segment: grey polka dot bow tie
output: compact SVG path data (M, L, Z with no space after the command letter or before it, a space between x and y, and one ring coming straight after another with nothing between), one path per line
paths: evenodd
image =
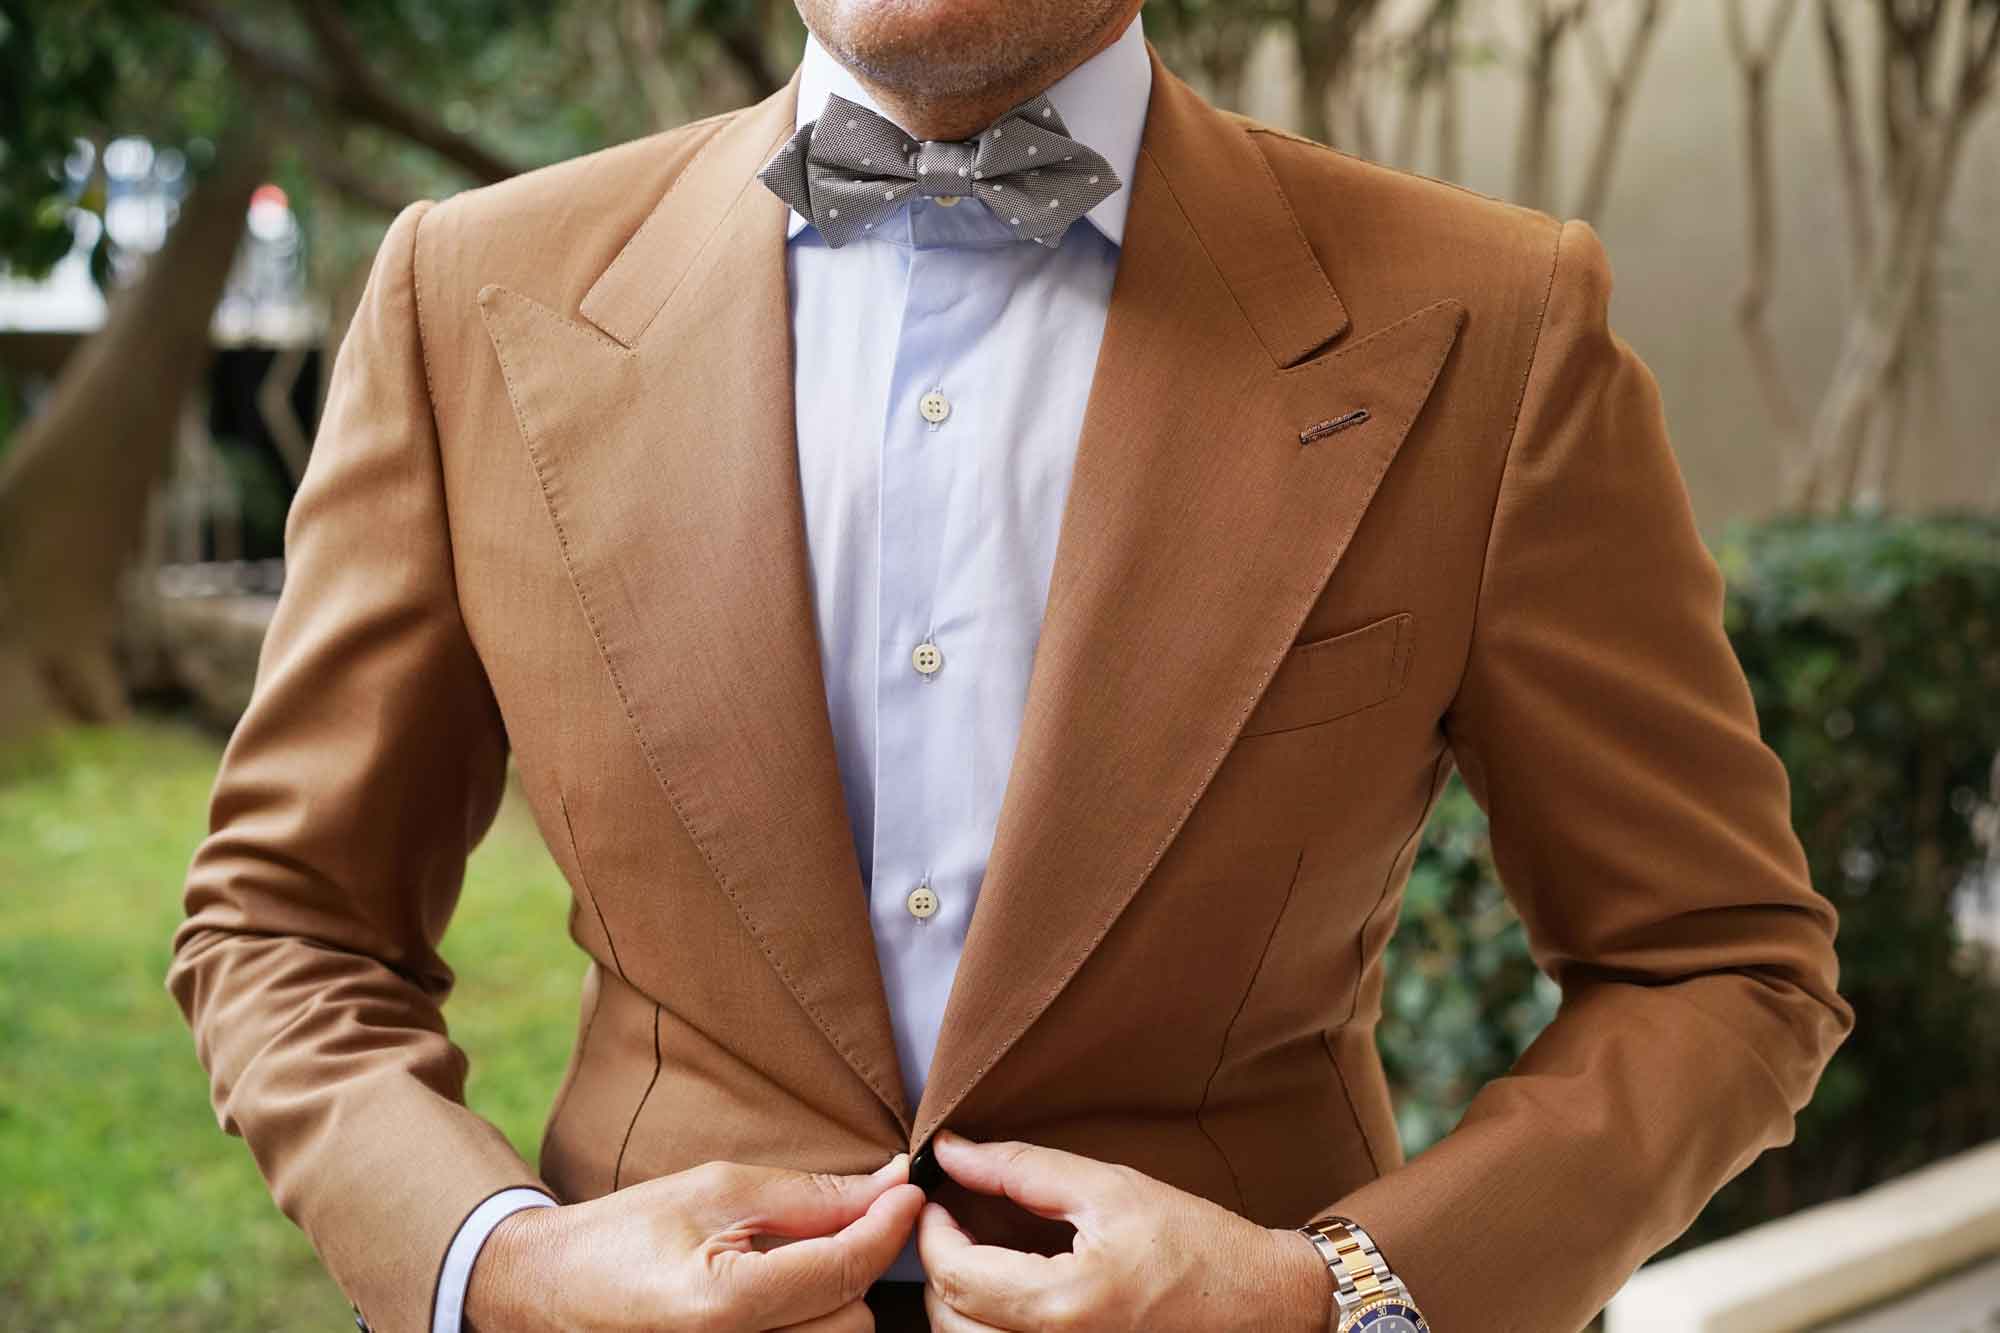
M802 124L759 172L759 179L802 216L811 219L829 247L836 248L866 233L914 194L933 197L974 196L1025 239L1053 247L1074 221L1121 186L1117 176L1104 157L1072 138L1045 93L1023 102L971 140L922 140L911 137L890 120L836 94L830 94L819 118Z

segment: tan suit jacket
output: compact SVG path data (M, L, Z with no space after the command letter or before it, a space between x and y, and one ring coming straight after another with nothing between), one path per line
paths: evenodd
M1650 373L1607 329L1608 265L1593 231L1347 156L1205 103L1149 50L1154 79L1124 244L1066 508L1022 731L986 876L922 1102L904 1096L841 789L816 648L794 438L783 206L753 175L793 126L797 79L757 104L400 214L338 357L320 437L287 524L288 579L190 871L169 983L193 1027L223 1127L246 1138L275 1195L376 1330L422 1333L442 1253L467 1212L500 1188L535 1184L575 1201L715 1158L861 1172L949 1125L1117 1160L1274 1227L1337 1211L1363 1220L1443 1333L1569 1333L1760 1151L1783 1142L1853 1016L1835 989L1834 910L1811 890L1780 768L1720 623L1723 577L1699 539ZM1454 765L1489 812L1499 870L1564 1001L1556 1021L1446 1140L1405 1164L1375 1043L1385 945L1425 819ZM461 1102L466 1063L439 1013L453 976L436 949L513 753L538 826L575 895L569 930L587 958L576 1047L533 1167Z

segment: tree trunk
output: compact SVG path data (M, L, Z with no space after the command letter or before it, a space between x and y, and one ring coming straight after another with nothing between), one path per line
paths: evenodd
M1805 466L1800 439L1804 423L1786 378L1778 342L1769 331L1766 316L1773 293L1778 262L1778 229L1774 137L1771 98L1771 72L1791 23L1796 0L1780 0L1758 37L1752 37L1744 0L1730 0L1725 13L1730 51L1739 73L1744 99L1747 269L1735 316L1756 381L1777 436L1783 481L1788 486Z
M1333 146L1337 136L1333 121L1333 104L1337 98L1345 103L1348 90L1347 83L1363 33L1376 15L1381 0L1296 0L1291 15L1300 82L1299 129L1307 137ZM1353 150L1354 144L1339 145Z
M1450 181L1463 180L1462 158L1461 106L1455 45L1448 45L1444 54L1445 64L1439 78L1439 100L1436 127L1436 154L1435 171L1440 178ZM1454 44L1454 38L1448 33L1444 41Z
M1324 144L1333 144L1334 138L1330 105L1334 68L1333 54L1313 18L1310 5L1301 0L1295 26L1295 39L1298 63L1300 103L1298 113L1299 131L1306 137Z
M1902 204L1870 280L1850 318L1832 380L1814 419L1805 464L1788 507L1809 509L1822 501L1837 509L1851 503L1854 496L1838 483L1843 475L1853 475L1853 456L1862 446L1866 429L1884 402L1887 383L1906 346L1927 272L1934 261L1939 223L1953 180L1964 131L1964 115L1951 115L1945 124L1912 129Z
M1601 38L1594 23L1589 29L1594 40L1590 48L1599 55L1599 74L1603 98L1601 118L1574 216L1597 223L1607 204L1630 113L1632 99L1641 78L1647 56L1656 38L1665 0L1640 0L1639 10L1620 57L1614 66L1600 44Z
M83 721L109 721L124 715L128 704L113 654L120 581L141 541L147 504L172 454L179 412L209 361L209 325L244 231L248 200L268 165L269 145L258 139L228 144L214 170L187 196L163 246L132 285L113 296L103 327L72 354L43 409L25 425L0 467L0 660L0 679L34 678L40 695L0 722L0 734L27 729L40 720L26 710L39 707Z
M1513 201L1531 208L1550 208L1552 141L1557 93L1558 61L1564 29L1562 23L1543 17L1531 34L1528 63L1523 86L1524 100L1516 154Z
M1856 110L1856 102L1847 37L1835 0L1819 0L1820 30L1831 104L1837 136L1843 193L1848 218L1851 274L1857 291L1865 280L1870 259L1875 250L1874 218Z

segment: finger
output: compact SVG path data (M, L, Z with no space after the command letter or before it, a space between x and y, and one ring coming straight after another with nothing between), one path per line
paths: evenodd
M874 1199L862 1215L831 1235L810 1236L768 1251L730 1251L716 1256L726 1266L729 1307L747 1316L756 1328L773 1328L821 1316L863 1298L869 1286L885 1272L901 1250L925 1197L920 1189L906 1182L892 1186Z
M699 1168L698 1173L711 1173L714 1178L689 1181L695 1197L690 1211L696 1224L712 1231L737 1230L792 1237L825 1236L860 1218L878 1196L908 1179L908 1153L898 1153L873 1173L867 1175L801 1171L737 1164Z
M932 1200L922 1209L917 1223L918 1252L930 1292L958 1314L1007 1328L1035 1328L1046 1324L1040 1313L1049 1307L1051 1291L1075 1270L1071 1256L1047 1257L976 1243L944 1206Z
M872 1310L862 1301L854 1301L825 1315L787 1326L775 1333L874 1333L875 1322Z
M1009 1333L1009 1326L988 1324L958 1310L945 1301L936 1289L927 1285L924 1294L927 1321L932 1333Z
M1040 1216L1073 1221L1123 1182L1108 1164L1065 1151L1019 1142L975 1142L948 1130L940 1130L933 1139L937 1163L959 1184L980 1194L1002 1195Z

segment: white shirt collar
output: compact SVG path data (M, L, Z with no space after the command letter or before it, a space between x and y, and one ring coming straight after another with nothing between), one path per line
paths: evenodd
M1084 215L1112 242L1121 244L1151 87L1151 69L1139 14L1135 15L1121 36L1045 89L1068 133L1103 156L1117 173L1122 186ZM801 64L795 127L818 117L830 92L886 115L863 87L809 32ZM789 215L788 240L810 222L793 210Z

